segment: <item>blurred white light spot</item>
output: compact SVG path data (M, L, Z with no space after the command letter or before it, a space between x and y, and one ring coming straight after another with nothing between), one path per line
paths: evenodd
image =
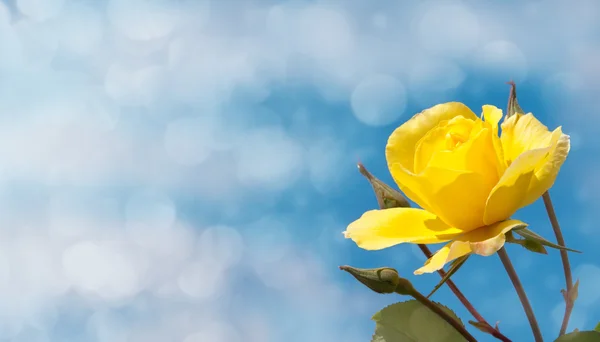
M168 197L164 195L148 190L137 193L130 198L126 205L126 217L129 223L141 224L149 228L153 227L166 228L170 227L176 221L176 209L172 200Z
M204 342L208 341L213 342L237 342L241 341L241 337L234 327L228 324L221 322L210 322L202 327L200 330L193 333L187 336L182 342Z
M595 304L600 298L600 293L597 287L600 282L600 267L592 264L583 264L575 269L573 279L579 279L579 295L577 301L578 304L582 306L590 306Z
M105 94L101 90L101 94L91 97L85 104L85 111L86 115L85 120L89 122L95 127L100 128L98 129L109 131L115 128L120 118L121 109L120 106L113 101Z
M314 141L308 149L307 154L307 162L310 174L310 178L311 182L316 189L323 193L331 193L332 191L344 188L343 185L344 177L347 173L344 170L352 170L356 160L351 158L349 153L345 150L342 143L331 138L326 138ZM328 151L328 153L323 153L323 151Z
M243 253L244 246L242 238L238 231L232 228L225 226L215 226L207 229L203 232L198 241L197 250L200 255L208 260L221 263L225 267L229 267L239 262Z
M288 255L284 258L270 263L255 263L254 267L257 274L266 286L276 289L285 290L292 292L296 289L302 287L306 291L311 291L308 287L310 282L319 281L313 277L314 273L318 273L318 266L311 270L311 266L317 266L312 259L304 259L294 255Z
M548 77L544 83L543 91L545 96L547 94L548 99L552 99L554 96L567 94L573 92L580 91L583 85L581 78L582 75L579 75L575 73L567 72L560 72L552 75Z
M30 328L45 331L52 327L54 327L59 317L56 298L65 298L61 296L39 296L33 293L29 296L24 298L23 302L23 306L25 309L22 316L25 317Z
M224 280L224 265L223 265L217 261L209 259L203 259L189 264L181 273L178 278L178 285L183 292L192 297L200 299L209 299L215 297L223 290Z
M330 61L345 56L352 50L353 44L353 36L350 24L344 15L336 10L319 6L310 6L299 13L298 19L298 25L296 34L299 36L300 50L320 60Z
M303 169L303 157L304 151L301 145L293 139L288 136L281 128L271 128L252 131L240 139L240 144L238 151L237 175L242 184L259 187L270 190L282 190L293 185L300 175Z
M108 299L121 299L135 294L138 290L138 276L136 268L131 259L127 257L125 251L120 251L115 248L111 248L91 242L81 242L67 248L63 254L63 266L65 270L65 274L76 288L84 293L92 292Z
M575 107L578 102L582 100L582 95L591 94L585 91L585 77L592 77L587 73L562 72L553 74L546 79L542 86L542 92L545 102L554 112L561 113L567 108ZM582 119L582 115L577 115L577 112L573 112L572 114L566 117L561 117L559 121L568 120L573 120L574 124ZM574 142L571 140L572 148L574 148Z
M181 222L177 221L173 226L165 229L167 227L147 227L144 231L144 225L133 226L128 225L128 231L130 235L140 246L144 247L144 251L148 253L154 253L157 257L161 258L161 263L164 263L164 267L171 267L179 264L190 256L194 247L196 240L196 235L191 229ZM152 269L150 270L161 272L165 270L159 269Z
M517 83L525 80L527 76L528 70L527 60L523 52L513 43L508 41L501 40L491 42L485 45L476 55L478 66L482 68L491 75L506 79L511 79Z
M255 309L251 309L249 312L245 313L244 317L246 317L243 322L240 322L241 334L245 337L245 341L251 342L255 342L272 341L273 332L270 326L270 321L268 317L267 313L259 312Z
M118 0L110 0L107 11L109 19L114 26L125 34L128 38L136 40L148 40L160 38L170 34L177 25L179 21L179 8L170 1L166 0L130 0L126 1Z
M80 3L73 3L68 5L64 13L61 18L62 25L61 38L60 36L62 46L72 52L79 54L88 54L94 51L103 37L105 28L100 12L88 5Z
M5 339L11 339L18 335L22 330L24 326L24 322L23 322L22 318L17 315L13 315L9 313L5 313L0 315L0 338Z
M45 67L50 64L55 55L58 48L58 36L57 29L53 27L47 27L43 24L28 22L30 21L22 21L13 26L19 38L23 51L24 58L23 62L33 67Z
M460 57L471 51L476 45L478 41L479 25L476 15L471 12L468 8L459 4L443 4L435 3L430 6L421 19L418 26L419 38L419 42L430 51L455 57Z
M105 78L105 88L108 95L115 100L122 104L131 105L146 105L154 103L159 96L159 92L163 84L163 68L158 66L151 66L138 69L131 69L119 64L114 64L109 68Z
M192 28L192 30L197 29L203 28L209 21L211 17L211 0L195 0L193 1L185 2L185 11L182 12L180 21L186 24L185 28Z
M2 46L2 53L0 53L0 70L7 69L12 69L20 65L23 60L22 45L19 39L12 26L8 23L4 24L0 20L0 46ZM0 18L1 16L1 10L0 12Z
M5 256L4 253L0 253L0 289L4 284L8 284L8 283L10 279L11 269L9 261Z
M17 0L16 4L19 10L25 15L31 19L37 21L43 21L52 17L58 14L61 10L64 4L65 0Z
M97 311L92 315L90 316L87 322L87 328L98 340L98 342L130 342L127 325L119 314L116 315L106 311Z
M284 37L290 34L290 27L291 21L287 19L289 19L288 11L285 6L281 5L274 5L268 9L266 17L266 27L271 34L276 35L280 37Z
M379 13L374 15L373 14L372 20L373 26L379 29L383 29L387 28L388 24L388 19L386 15L381 13Z
M287 229L289 225L287 221L276 217L271 217L267 216L251 224L244 231L249 232L246 239L248 242L248 251L256 263L260 264L274 262L282 259L290 252L292 243L292 238Z
M427 105L434 99L438 102L442 99L449 99L454 93L463 83L466 78L464 71L456 64L448 60L440 58L424 58L414 64L409 73L410 87L410 93L420 104Z
M0 2L0 28L4 29L4 28L9 26L10 22L10 13L9 11L4 3Z
M51 342L46 331L29 327L19 332L19 334L15 336L11 339L11 342Z
M131 197L126 204L125 211L127 221L126 226L128 236L139 245L144 247L147 251L151 251L162 255L169 255L173 258L180 258L186 256L188 243L180 241L187 238L184 230L174 226L177 218L176 207L172 200L168 197L162 194L149 190L139 192Z
M61 295L66 292L70 285L68 281L64 276L61 268L60 257L62 250L62 246L55 244L52 238L33 235L23 235L12 242L15 248L16 253L12 255L14 264L18 264L20 268L11 270L18 274L17 278L24 282L21 284L27 284L28 292L31 295L54 296Z
M272 70L271 58L267 59L268 66L262 68L252 52L254 47L249 51L245 45L229 44L221 39L207 35L195 36L189 37L179 37L172 40L168 47L167 56L167 66L171 72L170 92L180 101L204 108L214 108L229 100L234 90L241 90L254 101L259 100L268 94L268 89L262 82L262 78L257 76L257 70Z
M406 91L402 83L392 76L379 74L375 74L367 77L358 84L352 93L351 98L351 104L354 114L358 120L365 124L373 126L382 126L390 124L400 118L406 107Z
M462 69L454 63L448 60L436 58L431 58L422 60L416 63L410 71L410 88L416 92L427 92L429 91L433 93L456 89L462 84L466 77Z
M48 212L49 228L50 233L55 237L66 238L70 239L83 236L90 233L93 228L89 218L85 214L85 203L78 196L66 193L61 193L57 192L51 198L47 207Z
M168 155L176 162L183 165L196 165L201 163L210 156L214 143L214 122L210 118L202 117L191 117L178 119L170 123L166 130L164 138L165 148Z

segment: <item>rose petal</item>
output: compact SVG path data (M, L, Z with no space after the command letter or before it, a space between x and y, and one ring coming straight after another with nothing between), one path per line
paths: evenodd
M457 237L451 242L447 244L439 250L420 268L413 273L419 275L425 273L431 273L443 268L444 265L459 257L472 253L485 256L490 256L497 252L505 244L505 234L512 229L526 227L526 224L518 220L508 220L488 226L482 227Z
M433 214L421 209L411 208L392 208L383 210L373 210L365 212L360 218L349 225L344 233L345 237L353 240L359 247L369 250L377 250L403 243L421 243L425 244L445 242L460 234L464 233L461 229L450 227Z

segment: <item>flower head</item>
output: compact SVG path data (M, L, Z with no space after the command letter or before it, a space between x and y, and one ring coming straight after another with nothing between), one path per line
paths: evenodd
M392 176L404 194L422 208L397 208L369 211L348 226L344 234L365 249L376 250L402 243L430 244L450 241L431 258L417 273L433 272L454 259L470 253L490 256L503 246L507 231L527 225L523 222L509 219L517 210L532 203L551 187L569 151L569 137L563 133L560 127L551 132L530 113L513 115L501 124L502 136L498 134L502 110L486 104L481 119L462 103L452 102L434 106L416 115L393 132L387 143L386 158Z

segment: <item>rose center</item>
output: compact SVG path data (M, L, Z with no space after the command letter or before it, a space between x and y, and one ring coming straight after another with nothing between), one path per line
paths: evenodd
M463 132L458 132L452 131L447 133L445 137L446 147L449 150L453 150L468 140L468 135L462 134L461 133Z

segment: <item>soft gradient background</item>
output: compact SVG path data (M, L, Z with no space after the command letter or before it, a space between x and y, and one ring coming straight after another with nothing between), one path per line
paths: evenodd
M360 267L395 266L425 292L439 280L438 275L411 276L425 259L414 246L405 245L377 252L362 251L340 234L348 223L377 205L372 190L355 168L360 159L377 177L392 183L385 165L384 146L391 131L410 116L436 103L452 100L464 101L478 113L483 104L506 105L509 79L517 82L521 107L538 115L551 129L561 124L572 139L572 150L552 192L568 245L586 253L570 255L575 275L581 279L580 296L569 328L590 329L600 320L600 238L597 221L600 210L600 115L600 2L595 0L553 1L414 1L122 0L0 0L0 341L39 342L55 341L142 342L369 341L375 324L369 318L382 307L401 298L374 294L337 269L342 263ZM497 257L474 257L455 277L456 282L488 320L517 341L532 341L525 315ZM534 307L547 340L555 338L562 318L564 281L558 251L550 250L547 256L528 253L516 245L508 248ZM554 239L541 200L516 214L538 233ZM434 298L455 309L464 320L472 319L445 287ZM475 331L482 342L492 339Z

